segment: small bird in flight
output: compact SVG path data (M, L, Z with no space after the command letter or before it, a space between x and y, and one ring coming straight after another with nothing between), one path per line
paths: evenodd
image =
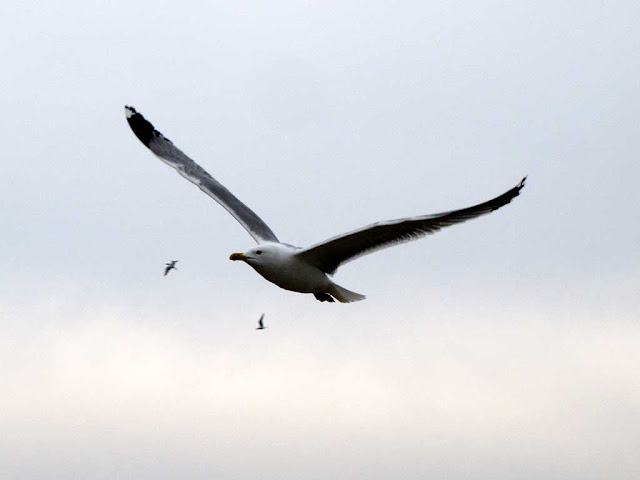
M265 315L263 312L261 316L259 319L258 324L260 325L255 329L259 330L267 328L267 327L264 326L263 321Z
M164 272L164 276L166 276L169 272L171 269L177 270L177 268L175 265L178 261L179 260L174 260L166 264L165 270Z
M338 302L347 303L363 300L365 296L347 289L337 284L330 278L341 265L375 251L432 234L446 227L464 222L490 213L508 204L519 195L525 184L526 176L509 190L485 202L465 208L438 213L378 222L350 232L339 235L306 248L299 248L280 241L266 223L219 182L178 148L132 107L126 105L125 112L128 123L136 136L150 151L226 209L248 232L258 245L241 253L233 253L229 259L245 262L267 280L286 290L314 295L320 302Z

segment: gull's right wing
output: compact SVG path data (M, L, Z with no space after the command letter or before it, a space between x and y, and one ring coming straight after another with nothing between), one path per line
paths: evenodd
M277 238L270 228L249 208L237 198L227 189L159 132L139 113L133 107L125 106L125 112L129 125L140 141L165 163L177 170L179 174L194 184L223 207L244 227L257 243L270 242L278 242Z
M307 248L298 250L295 255L326 273L333 274L340 265L359 257L390 246L414 240L436 232L445 227L460 223L489 213L502 207L518 196L525 183L526 176L517 185L501 195L488 201L471 207L440 213L415 217L379 222L348 233L343 234Z

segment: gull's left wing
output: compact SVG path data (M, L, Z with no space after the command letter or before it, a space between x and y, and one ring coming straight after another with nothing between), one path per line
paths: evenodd
M489 201L467 208L435 214L380 222L375 223L357 230L335 237L310 247L298 250L295 254L307 262L319 268L326 273L333 275L340 265L372 252L397 244L415 240L438 231L442 228L469 220L496 210L507 204L516 197L524 186L526 178L525 176L518 185L501 195Z
M176 170L182 176L194 184L228 211L248 232L258 243L271 242L278 242L277 238L268 226L258 216L227 189L159 132L139 113L133 107L125 106L125 112L129 125L140 141L164 162Z

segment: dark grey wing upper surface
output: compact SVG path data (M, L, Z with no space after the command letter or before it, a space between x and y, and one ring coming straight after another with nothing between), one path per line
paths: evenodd
M299 250L296 254L309 263L316 266L326 273L333 274L340 265L366 254L401 243L411 241L436 232L445 227L466 221L491 212L498 209L507 204L516 197L524 186L526 178L525 176L518 185L498 197L483 203L463 209L434 214L380 222L372 224L354 231L340 235L310 247Z
M178 171L178 173L198 187L222 206L241 224L258 243L269 242L278 242L277 238L270 228L249 208L237 198L227 189L159 132L139 113L132 107L126 106L125 111L128 123L138 139L163 161Z

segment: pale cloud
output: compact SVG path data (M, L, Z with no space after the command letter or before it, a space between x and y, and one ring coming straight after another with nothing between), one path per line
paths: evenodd
M158 317L158 327L135 321L135 312L96 311L67 328L49 328L18 344L6 338L2 345L4 390L12 393L1 399L4 463L19 473L37 476L54 467L81 476L94 476L102 463L108 464L110 474L171 478L176 464L198 479L216 473L234 478L248 478L256 474L293 479L308 469L321 478L342 473L353 479L364 472L371 478L384 478L400 468L408 479L438 473L461 479L472 470L478 479L513 471L523 478L534 478L541 474L579 479L584 473L624 475L638 467L631 453L640 429L633 420L640 393L635 367L640 359L640 331L631 318L591 318L588 310L574 306L567 322L542 305L516 317L502 310L431 312L436 321L403 309L383 323L372 323L357 339L347 327L347 339L330 330L282 329L282 319L271 318L271 329L257 333L249 320L242 329L224 333L224 325L211 326L206 333L175 329ZM64 318L53 318L51 325L65 325ZM349 314L340 322L357 322Z

